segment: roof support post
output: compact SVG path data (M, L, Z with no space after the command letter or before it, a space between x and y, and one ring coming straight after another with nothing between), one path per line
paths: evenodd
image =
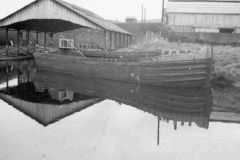
M132 35L130 35L130 46L132 43Z
M125 47L126 46L125 41L126 36L123 34L123 47Z
M127 46L129 46L129 35L126 35L127 41Z
M36 31L36 43L38 46L38 37L39 35L38 31Z
M6 87L7 91L9 87L9 73L8 75L9 70L8 61L6 64Z
M8 28L6 28L6 54L8 57Z
M109 32L110 40L110 51L112 48L112 32Z
M122 48L122 36L123 35L119 34L119 48Z
M104 37L103 35L104 39L104 49L106 52L107 46L106 48L107 44L107 32L108 31L104 30L104 35L103 33Z
M20 39L19 41L20 32L18 28L17 33L17 53L19 56L19 43Z
M27 30L27 46L28 50L27 48L27 54L31 53L29 51L29 49L30 45L29 47L30 37L30 30Z
M192 126L192 122L190 120L189 125L190 126Z
M74 31L74 47L76 47L76 30L74 29L73 33Z
M118 48L116 47L117 41L117 33L115 33L114 36L114 49Z
M109 36L110 32L108 30L104 30L104 47L106 52L109 48Z
M44 32L44 47L46 47L46 32Z
M174 130L177 130L177 122L178 121L174 120Z

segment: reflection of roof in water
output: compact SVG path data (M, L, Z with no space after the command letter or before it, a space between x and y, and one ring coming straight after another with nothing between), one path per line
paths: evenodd
M81 95L76 94L72 102L69 101L59 102L55 100L51 100L46 96L41 96L47 92L38 94L36 93L32 94L31 85L27 84L21 84L20 87L24 88L28 88L25 90L21 89L20 96L14 93L20 91L19 87L13 87L9 89L11 91L5 92L1 91L0 95L0 99L8 103L18 110L22 112L44 126L48 126L48 125L53 123L70 115L80 111L101 101L102 99L94 97L92 97ZM45 98L46 98L45 102L41 104L41 101ZM40 97L37 101L37 97ZM28 96L31 95L31 94L34 96Z
M99 79L95 79L79 77L73 75L53 72L45 71L38 71L34 79L35 86L41 86L47 88L53 88L72 91L88 95L101 97L102 98L107 98L122 103L130 105L139 109L150 113L156 116L161 117L164 119L183 122L195 122L199 127L208 128L208 124L211 107L211 93L209 89L197 88L172 88L154 87L145 85L122 83L115 81L110 81Z

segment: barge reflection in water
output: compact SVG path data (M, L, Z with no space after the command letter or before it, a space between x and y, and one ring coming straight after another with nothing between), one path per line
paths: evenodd
M0 139L1 140L0 147L3 152L0 159L6 159L7 154L12 159L16 159L16 155L22 159L27 157L23 155L21 156L22 151L28 151L32 157L35 153L46 155L46 160L53 156L58 159L70 157L77 160L83 154L83 158L95 159L109 157L109 149L112 154L111 159L117 159L119 151L126 154L127 157L140 156L145 159L151 157L164 157L169 156L171 160L179 153L187 159L193 159L200 153L199 157L221 157L229 157L228 153L219 152L223 149L234 152L239 148L239 135L238 122L239 117L236 113L237 105L231 110L228 108L220 111L221 104L218 104L216 108L216 100L221 99L221 95L214 99L215 103L212 107L212 93L210 89L180 89L152 87L144 85L136 85L112 81L108 81L78 77L72 75L38 70L36 74L34 67L30 73L31 83L27 83L27 72L24 71L19 78L21 84L17 87L10 87L7 91L2 90L1 96L4 102L0 100L1 106L0 121L0 125L3 126ZM229 123L219 123L219 119L224 122L230 118L222 115L225 113L229 114L230 112L236 116ZM219 91L212 89L216 97L216 91L220 93L223 90L219 88ZM236 158L237 154L231 154L232 159ZM14 108L8 106L5 102L12 103L11 104ZM208 148L214 148L219 154L213 151ZM36 121L42 125L36 125L35 121ZM94 152L89 152L92 148L94 148ZM213 117L211 111L215 113ZM177 133L173 130L177 128ZM130 150L132 154L127 154ZM118 105L123 103L127 105ZM92 157L89 158L89 153ZM25 92L30 89L31 91ZM80 155L75 152L76 150Z
M2 99L15 107L45 126L56 121L58 119L69 115L84 108L100 101L100 100L107 99L113 100L117 102L126 104L153 115L157 116L159 120L162 120L167 122L172 121L176 130L178 121L182 124L188 123L190 127L193 121L200 127L208 129L210 112L212 108L211 91L210 89L196 88L173 88L155 87L146 85L123 83L116 81L112 81L101 79L94 79L68 74L39 70L33 79L33 83L28 83L22 84L17 87L11 88L0 95ZM74 97L73 101L69 101L69 95L72 98L74 92ZM89 97L88 101L82 99L83 95L85 97ZM66 103L66 102L70 103L63 106L62 103ZM63 108L66 110L64 113Z

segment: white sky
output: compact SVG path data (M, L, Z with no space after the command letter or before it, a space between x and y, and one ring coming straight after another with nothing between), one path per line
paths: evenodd
M143 4L145 9L146 7L146 18L149 19L159 19L161 18L162 8L162 0L64 0L66 1L89 10L106 19L122 21L125 21L126 16L133 16L137 18L139 20L141 20L141 14L142 6ZM35 0L0 0L0 19L1 19L7 16L21 8L34 1ZM167 3L168 2L165 2L165 7Z

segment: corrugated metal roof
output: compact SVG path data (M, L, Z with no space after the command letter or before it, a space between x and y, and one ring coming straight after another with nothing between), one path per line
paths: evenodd
M90 11L80 7L69 3L61 0L54 0L56 1L67 7L72 10L88 19L97 24L103 28L107 30L121 33L130 34L132 34L128 32L120 27L109 21L108 21L92 12L93 11Z
M94 98L77 102L73 102L69 104L62 104L60 108L60 105L55 105L47 104L35 103L23 100L4 94L0 94L0 99L8 103L18 110L19 110L36 121L44 126L47 126L57 121L77 112L79 112L95 104L100 102L102 100L99 98Z
M240 0L167 0L170 2L240 2Z
M61 0L36 0L28 5L6 17L0 20L0 28L6 27L15 29L26 30L34 30L50 32L60 32L68 30L80 28L84 27L96 29L105 29L111 31L130 35L130 33L114 24L106 20L92 12L83 8L77 6Z
M230 3L229 0L227 4L227 2L213 1L205 1L197 0L199 1L187 0L178 0L180 1L174 0L176 1L169 1L167 7L167 13L189 13L208 14L228 14L239 15L240 13L240 3L231 1L233 2Z

